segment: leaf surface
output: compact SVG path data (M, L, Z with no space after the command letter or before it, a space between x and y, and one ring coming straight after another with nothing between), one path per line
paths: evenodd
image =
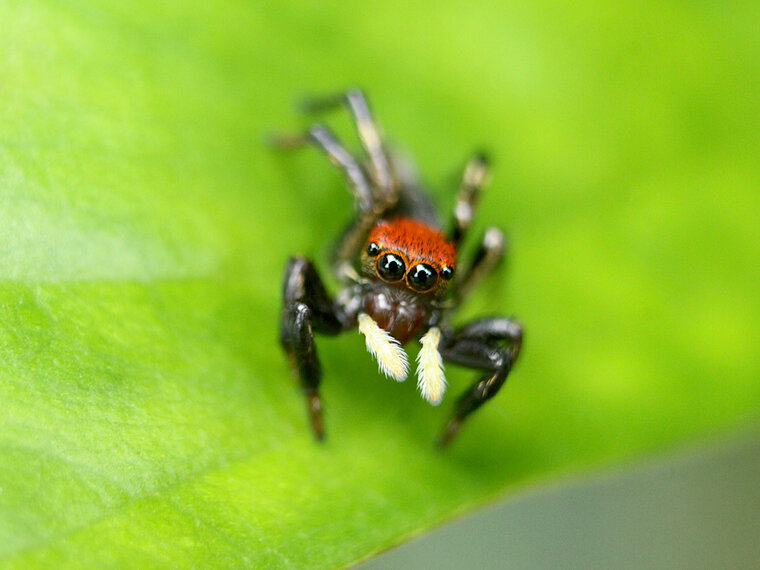
M0 2L0 198L0 564L7 567L337 567L353 562L518 486L641 454L757 419L760 399L760 297L760 194L757 12L737 2L714 7L655 3L645 7L540 2L526 7L392 2L350 8L343 3L143 2L21 2ZM451 449L437 453L430 441L475 373L448 366L449 389L441 406L432 408L419 397L412 382L397 384L379 375L358 334L319 340L328 441L318 446L309 435L303 403L276 341L281 273L288 254L307 253L326 271L325 253L351 214L351 201L337 174L313 151L279 156L260 143L272 129L298 130L308 123L292 114L292 103L301 93L330 92L353 83L366 87L387 134L416 159L443 212L451 208L458 170L473 149L487 147L497 163L493 182L483 197L475 233L493 223L508 230L512 253L507 269L485 282L463 311L459 323L483 313L515 313L526 326L525 351L505 390L473 417ZM338 113L326 118L352 146L347 120Z

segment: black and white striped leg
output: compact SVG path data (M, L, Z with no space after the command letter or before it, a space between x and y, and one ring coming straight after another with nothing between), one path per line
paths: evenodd
M283 285L283 308L280 332L280 341L294 371L298 377L305 397L311 426L316 438L320 440L324 438L324 431L322 419L322 406L319 390L321 371L314 340L314 332L335 336L343 330L343 325L335 310L333 302L329 296L314 266L306 257L290 257L286 266Z
M372 116L366 97L360 89L351 89L344 92L329 96L308 98L304 102L304 110L308 112L318 112L344 106L351 114L355 123L360 141L368 156L372 172L372 176L379 194L376 198L381 201L390 190L392 183L392 176L388 158L383 147L382 139L377 125Z
M465 366L482 370L486 372L460 396L455 405L454 413L438 437L438 443L443 446L447 445L457 434L466 418L497 393L504 383L519 354L522 342L522 328L516 321L506 318L486 318L474 322L457 331L442 342L439 348L443 359Z
M478 283L491 271L497 266L504 256L505 248L505 239L502 231L495 227L488 227L484 233L470 263L457 272L454 285L454 293L455 305L460 304Z
M337 139L328 128L322 125L317 124L311 126L305 133L294 135L283 135L279 134L272 137L271 142L274 147L282 149L293 149L309 144L313 145L327 156L331 163L343 173L353 193L357 199L360 211L369 211L373 208L375 201L371 186L364 171L354 157L339 143Z
M448 238L458 248L462 243L471 224L481 189L487 183L489 176L489 165L487 157L483 154L478 154L470 159L465 167L454 208L452 226Z
M359 276L354 267L355 260L371 230L385 212L384 208L376 207L375 209L359 213L355 220L347 227L333 249L332 254L333 271L343 283L359 280Z

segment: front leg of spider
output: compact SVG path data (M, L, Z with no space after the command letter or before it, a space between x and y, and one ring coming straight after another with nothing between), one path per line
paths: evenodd
M497 393L504 384L511 369L519 354L522 342L522 328L516 321L506 318L488 318L475 321L459 330L441 343L440 349L443 359L468 367L482 370L486 372L460 396L455 405L454 413L440 434L437 441L442 446L447 445L457 434L466 418Z
M300 256L289 259L285 271L283 285L283 308L280 331L280 341L295 373L299 379L306 401L311 426L316 438L321 441L324 437L324 431L322 419L322 404L319 392L321 370L314 339L314 332L329 335L336 335L343 330L343 325L335 308L335 304L329 296L315 268L309 259Z

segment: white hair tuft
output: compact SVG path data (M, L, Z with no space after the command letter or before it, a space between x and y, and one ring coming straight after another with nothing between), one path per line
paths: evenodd
M433 405L438 405L441 401L446 388L446 380L441 356L438 350L441 334L439 327L431 327L421 339L422 347L417 356L417 368L418 384L422 397Z
M375 358L382 373L400 382L406 379L409 366L407 355L397 339L393 337L383 329L368 315L361 312L358 316L359 331L365 336L367 349Z

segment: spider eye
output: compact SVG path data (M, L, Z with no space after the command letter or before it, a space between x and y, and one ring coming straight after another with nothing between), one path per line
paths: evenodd
M450 280L453 276L454 272L452 268L447 266L443 266L440 274L442 279L446 280Z
M374 242L369 242L366 248L366 251L368 255L374 257L378 255L380 251L380 248L378 244Z
M402 279L405 273L405 264L401 257L392 253L386 253L379 258L377 262L377 270L380 277L387 281L393 282Z
M412 288L418 291L425 291L434 286L437 280L438 276L434 268L426 264L417 264L408 272L408 282Z

